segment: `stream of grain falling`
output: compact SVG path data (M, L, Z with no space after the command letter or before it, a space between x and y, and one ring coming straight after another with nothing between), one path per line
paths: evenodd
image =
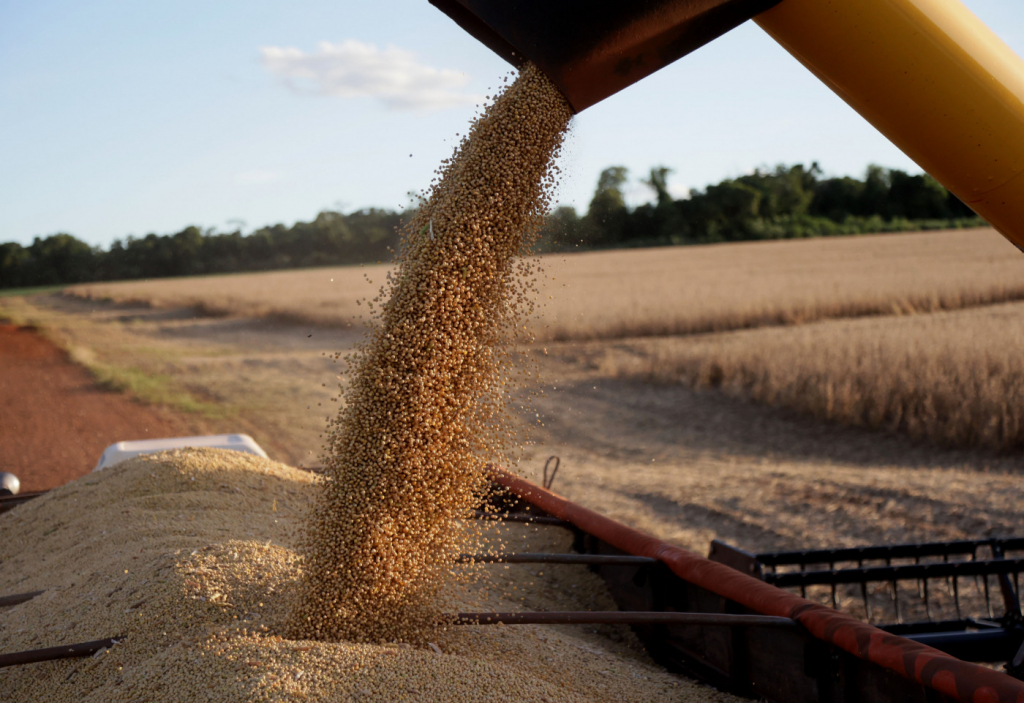
M353 374L341 412L330 424L324 477L303 535L304 579L290 623L295 637L334 641L421 642L441 623L437 595L451 572L463 538L454 523L478 504L488 487L485 464L501 459L516 438L504 403L511 380L508 345L530 304L530 261L522 258L546 212L557 175L556 160L572 114L565 99L541 72L528 65L476 120L451 159L442 162L425 203L406 227L396 269L383 286L370 334L349 361Z

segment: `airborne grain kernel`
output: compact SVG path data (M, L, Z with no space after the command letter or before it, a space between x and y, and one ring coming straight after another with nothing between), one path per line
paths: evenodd
M453 523L480 502L488 487L485 464L502 458L516 439L504 403L515 376L508 364L507 348L524 313L531 310L529 264L519 258L531 241L547 209L555 177L552 167L571 117L570 106L538 70L529 67L473 124L452 158L444 161L427 199L405 229L396 269L371 305L383 299L368 337L350 361L354 380L344 393L345 406L329 428L325 475L304 536L305 580L291 623L295 635L324 641L423 641L440 622L435 596L453 567L461 542Z

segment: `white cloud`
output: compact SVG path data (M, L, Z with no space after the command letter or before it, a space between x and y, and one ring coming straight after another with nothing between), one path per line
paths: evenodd
M435 68L418 63L413 53L393 46L378 50L376 45L347 39L339 44L320 42L315 52L307 53L297 48L279 47L261 47L263 66L291 89L300 93L337 96L344 98L375 97L391 109L440 109L481 102L483 97L463 92L468 80L465 74L457 71Z

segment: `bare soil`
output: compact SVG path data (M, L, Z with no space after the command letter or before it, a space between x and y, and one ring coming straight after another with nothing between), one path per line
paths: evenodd
M105 448L116 441L188 435L196 431L195 422L162 409L143 405L121 394L99 388L87 371L71 361L65 353L30 327L0 325L0 468L19 476L22 492L54 488L90 472Z

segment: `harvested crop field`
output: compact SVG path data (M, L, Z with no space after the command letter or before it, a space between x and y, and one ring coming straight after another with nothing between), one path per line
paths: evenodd
M539 339L564 341L710 332L769 325L803 323L818 319L949 310L1024 299L1020 252L992 229L934 232L610 251L540 257L543 274L538 277L540 313L532 329ZM380 265L71 286L68 294L89 299L149 305L159 308L192 308L203 314L255 317L322 326L358 326L365 311L356 300L374 296L390 267Z
M660 352L658 345L706 343L708 338L691 338L547 343L532 350L542 377L527 389L544 393L517 412L522 422L533 425L531 440L516 471L537 480L545 459L552 454L563 458L554 489L568 498L646 532L703 554L716 536L753 551L1024 534L1024 512L1019 509L1019 458L980 449L949 449L897 435L814 420L797 411L763 405L717 390L644 379ZM331 356L358 343L359 332L266 320L201 317L189 312L96 302L51 295L7 302L7 310L58 331L67 345L90 348L98 358L134 364L147 373L163 375L233 412L219 431L231 431L231 422L254 436L273 457L292 465L316 463L322 447L321 433L338 406L332 400L344 375ZM878 318L898 323L927 317ZM797 326L764 332L799 331Z
M524 389L539 394L516 411L520 421L534 428L516 471L537 480L546 457L558 454L563 459L554 490L626 524L703 554L714 537L753 551L1024 535L1024 512L1020 508L1020 452L999 452L983 447L946 447L926 437L842 425L843 418L817 420L806 408L769 405L746 389L680 381L685 370L728 361L736 367L786 372L770 377L784 389L797 372L852 373L863 349L882 355L863 369L884 368L893 355L948 349L967 380L993 358L1012 371L1019 345L1015 341L1017 304L982 306L950 312L909 314L897 297L889 301L896 314L708 334L543 342L527 348L541 375ZM254 436L273 457L292 465L317 463L326 421L337 413L337 384L348 376L332 355L355 348L362 330L260 317L210 317L186 308L163 308L50 294L0 300L0 314L38 323L68 347L87 350L98 361L173 380L175 386L229 412L218 431L243 430ZM901 262L886 278L893 286L926 270L932 248L921 243L960 241L932 284L979 289L1021 270L1021 254L989 231L850 238L846 240L785 242L795 258L778 266L790 271L815 271L814 258L800 249L880 243L877 251L865 250L861 272L886 269L886 243L904 248ZM609 252L565 257L564 266L591 258L605 261L587 290L649 287L644 275L623 274L616 257L651 252ZM749 268L730 272L721 253L721 271L704 279L737 302L749 288ZM678 300L675 308L640 294L652 313L695 319L705 302ZM598 311L579 286L568 286L557 293L565 309ZM800 295L800 278L786 286L779 278L775 294L749 303L778 308L778 300ZM992 390L987 397L1013 411L1012 393ZM247 275L205 280L241 283L236 299L246 297ZM268 275L306 277L316 289L319 270ZM848 277L844 286L873 294L882 288L860 284ZM672 250L681 260L692 251L716 255L712 247ZM564 282L548 262L549 288ZM971 260L971 242L990 253ZM857 397L870 398L880 386L864 386ZM818 356L826 354L835 362L823 367ZM958 269L956 258L974 263ZM176 281L152 283L174 288Z
M429 700L518 701L730 701L739 700L665 672L648 661L627 630L609 627L462 626L445 630L431 646L349 644L286 639L281 633L300 568L295 555L294 531L312 496L313 474L235 452L186 450L130 460L74 482L1 516L0 592L46 591L40 597L0 612L0 651L14 651L121 636L124 641L91 657L7 668L0 677L0 695L4 700L91 701L372 701ZM557 566L538 576L525 565L489 566L488 589L452 585L447 597L451 607L478 610L613 608L601 581L582 567ZM519 525L503 537L537 550L565 549L568 533ZM509 596L512 584L534 584L526 596Z
M656 383L682 383L695 388L712 388L768 405L789 408L821 420L903 434L939 445L985 447L1006 452L1024 448L1024 303L1009 303L974 309L915 316L823 321L792 328L771 328L702 336L627 340L614 347L594 345L592 361L614 376L640 378Z

